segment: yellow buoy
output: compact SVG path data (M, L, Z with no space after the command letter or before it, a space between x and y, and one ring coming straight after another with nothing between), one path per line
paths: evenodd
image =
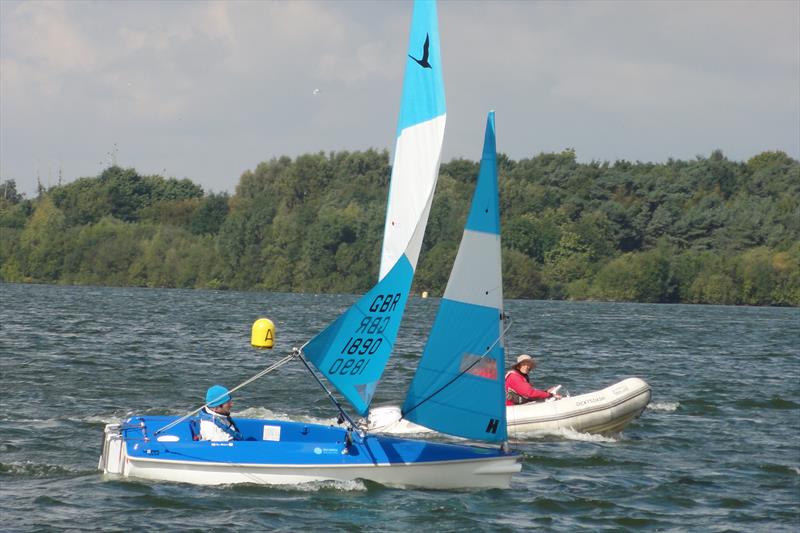
M423 291L421 294L421 296L423 299L428 298L428 291Z
M272 321L266 318L260 318L253 323L251 337L251 344L253 347L270 349L274 347L275 327Z

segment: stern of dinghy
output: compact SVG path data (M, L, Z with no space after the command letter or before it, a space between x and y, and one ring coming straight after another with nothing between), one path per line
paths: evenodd
M125 450L124 441L120 429L122 424L107 424L104 429L104 436L102 449L98 465L98 470L100 470L105 474L123 474L123 470L125 462Z

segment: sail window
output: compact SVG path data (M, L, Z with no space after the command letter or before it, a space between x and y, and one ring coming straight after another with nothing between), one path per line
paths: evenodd
M459 373L467 373L477 377L494 380L498 378L497 364L494 358L488 356L484 357L477 355L468 353L464 353L461 359L459 369Z

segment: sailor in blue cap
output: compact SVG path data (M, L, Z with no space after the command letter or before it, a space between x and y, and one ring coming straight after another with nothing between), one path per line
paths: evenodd
M230 415L233 403L231 395L227 388L220 385L214 385L207 390L206 397L206 404L199 413L200 423L200 439L219 442L224 442L234 440L242 440L242 436Z

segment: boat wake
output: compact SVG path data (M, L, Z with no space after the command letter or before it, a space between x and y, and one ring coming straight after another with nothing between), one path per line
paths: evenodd
M238 412L231 413L233 418L250 418L274 420L288 421L321 425L328 426L334 426L338 425L336 418L321 418L304 415L293 417L288 414L276 412L264 407L251 407Z
M624 440L621 434L610 436L606 436L598 434L583 433L569 428L561 428L553 430L539 430L524 432L510 432L509 437L513 439L512 442L546 439L554 437L558 437L567 440L589 442L618 443Z
M78 418L67 418L66 420L71 422L95 424L104 426L111 423L119 423L127 417L123 412L118 414L108 415L94 415Z
M325 481L319 481L289 485L276 485L269 488L274 489L283 490L293 492L321 492L330 490L332 491L355 492L364 492L368 490L367 486L363 481L359 480L338 481L334 480L327 480Z
M83 475L92 475L96 474L96 470L80 470L65 468L65 466L42 463L37 463L29 461L22 462L0 463L0 476L5 477L35 479L40 479L66 477L71 477Z
M672 412L677 410L681 403L677 402L663 402L655 403L655 402L648 405L647 408L649 410L667 412Z

